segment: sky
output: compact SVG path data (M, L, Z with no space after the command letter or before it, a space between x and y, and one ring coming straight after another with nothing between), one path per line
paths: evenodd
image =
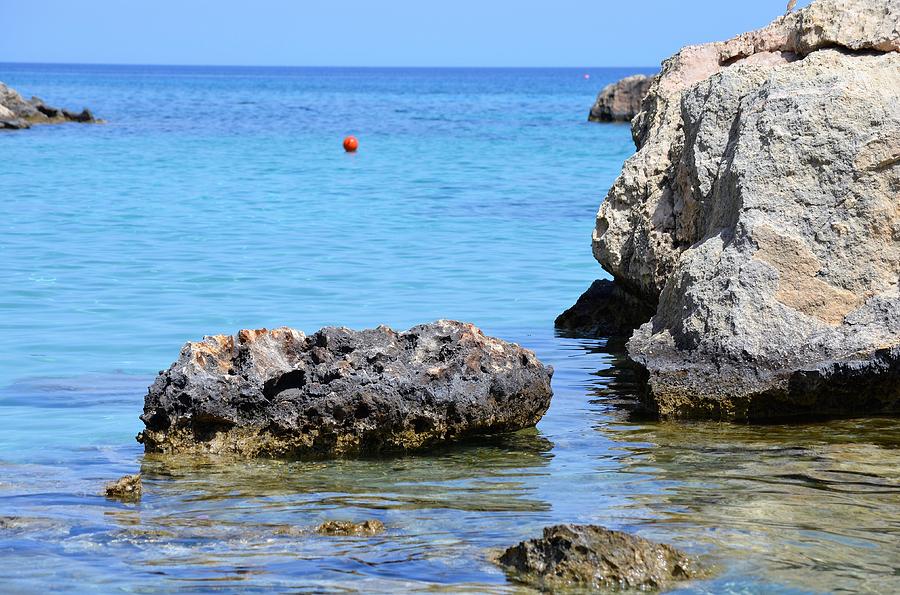
M292 0L78 0L42 0L37 4L21 0L0 0L5 29L0 39L0 62L312 66L526 66L543 67L654 66L684 45L724 39L767 24L784 12L786 0L515 0ZM810 0L799 0L798 7L808 5Z

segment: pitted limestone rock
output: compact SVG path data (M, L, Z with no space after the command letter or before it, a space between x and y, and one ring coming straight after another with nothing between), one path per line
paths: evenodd
M471 324L440 320L399 333L384 326L359 332L344 328L325 328L308 337L290 328L238 332L236 336L215 336L184 345L179 360L157 378L147 394L142 419L147 427L139 436L147 451L211 453L247 456L339 456L420 449L474 436L518 430L536 424L548 408L552 394L550 383L552 368L543 365L530 350L485 335Z

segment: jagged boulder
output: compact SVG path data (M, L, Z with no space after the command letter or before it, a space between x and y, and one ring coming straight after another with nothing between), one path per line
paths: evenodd
M50 124L67 122L94 123L101 122L94 117L91 111L86 108L79 112L74 112L46 105L39 97L33 97L27 101L22 98L20 94L13 89L0 82L0 129L24 129L29 128L34 124Z
M528 540L509 548L499 557L498 562L511 573L514 580L534 585L541 589L576 588L598 590L659 590L676 582L702 575L702 571L695 560L669 545L652 542L639 537L593 525L557 525L544 528L542 537Z
M724 42L688 47L664 63L632 125L638 152L628 160L600 209L594 234L594 254L620 289L655 307L655 316L632 335L627 351L648 371L647 405L662 416L742 419L900 411L900 116L900 0L820 0L761 29Z
M652 78L645 75L633 75L608 85L601 90L589 113L588 120L592 122L630 122L641 109L642 100L649 90Z
M398 333L384 326L364 331L328 327L310 336L289 328L240 331L236 336L214 336L184 345L179 360L157 377L146 397L142 419L147 427L138 437L148 452L229 454L243 456L340 456L420 449L480 435L512 431L535 425L547 410L552 394L550 383L553 369L542 364L530 350L487 336L471 324L449 321L438 321Z

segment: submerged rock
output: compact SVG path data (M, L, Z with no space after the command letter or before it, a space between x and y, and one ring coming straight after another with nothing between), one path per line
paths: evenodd
M497 561L510 572L515 580L533 584L539 587L552 589L569 586L596 589L658 590L678 581L692 578L699 575L698 564L687 555L668 545L655 543L639 537L593 525L558 525L544 528L542 537L525 541L506 550Z
M17 530L28 527L33 523L33 519L29 517L9 516L0 516L0 530Z
M0 516L0 536L3 533L12 533L16 534L21 533L50 532L61 534L66 534L70 531L70 527L67 522L59 519L37 517L15 516Z
M310 336L289 328L244 330L233 336L217 335L184 345L179 360L159 375L146 396L142 419L147 427L138 437L148 452L232 454L242 456L338 456L419 449L474 436L512 431L536 425L550 404L552 368L543 365L530 350L485 335L470 323L439 321L398 333L384 326L364 331L327 327Z
M140 500L142 496L142 488L141 473L134 475L127 475L114 482L109 483L105 488L105 493L106 497L120 500L126 502L135 502Z
M655 308L654 318L636 330L628 344L629 355L649 371L645 404L661 416L754 419L788 416L900 411L900 98L900 0L818 0L806 8L780 18L766 28L723 42L685 48L664 63L632 125L638 152L627 162L598 213L593 253L619 287Z
M91 123L99 122L87 108L78 113L46 105L40 98L34 97L27 101L22 98L20 94L13 89L0 82L0 129L25 129L34 124L48 124L68 122Z
M606 86L599 93L595 102L590 111L588 120L594 122L629 122L640 112L642 100L647 93L653 79L645 75L633 75Z
M323 535L336 536L369 536L381 533L385 530L384 524L378 520L371 519L360 522L342 521L327 521L323 523L316 528L316 532Z

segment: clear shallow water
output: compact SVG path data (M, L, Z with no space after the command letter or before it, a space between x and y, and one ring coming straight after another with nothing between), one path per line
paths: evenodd
M683 592L891 592L900 588L900 421L875 419L783 426L678 425L631 421L619 406L635 393L627 372L599 341L554 336L551 321L600 273L588 249L593 213L632 148L628 128L583 122L599 86L630 71L577 70L330 70L121 68L0 65L0 80L57 105L91 106L109 125L45 127L0 136L0 195L0 331L0 584L13 591L216 590L511 592L516 589L489 560L489 553L560 521L595 522L680 545L718 567L717 577L687 585ZM286 323L310 332L325 324L406 326L440 317L463 318L533 349L556 368L553 405L536 430L420 456L315 463L260 461L238 463L146 457L133 440L144 393L155 372L171 363L183 341L205 334ZM375 538L326 538L310 533L319 521L380 518L389 530ZM119 504L98 495L105 481L141 469L146 493L140 506ZM361 153L344 155L339 140L349 132L361 137Z

